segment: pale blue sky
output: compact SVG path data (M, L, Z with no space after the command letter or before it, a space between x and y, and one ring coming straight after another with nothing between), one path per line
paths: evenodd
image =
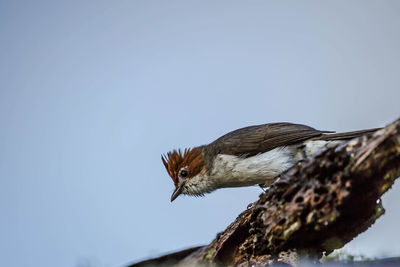
M169 200L173 185L160 160L160 154L174 148L190 147L210 142L226 132L249 125L280 121L304 123L323 130L344 131L383 126L400 116L400 1L140 1L0 1L0 236L0 258L3 266L120 266L129 262L175 250L210 242L218 232L223 230L250 202L256 200L260 192L257 187L219 190L203 198L180 197L172 204ZM400 187L397 183L384 199L387 212L373 227L346 247L348 251L369 256L400 255L400 244L395 233L400 223Z

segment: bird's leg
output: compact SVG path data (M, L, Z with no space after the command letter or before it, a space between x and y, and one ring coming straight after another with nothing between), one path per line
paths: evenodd
M269 181L262 184L258 184L259 186L263 191L265 193L269 186L273 183L280 180L280 174L276 176L272 179L272 183L270 179Z
M265 194L266 190L265 188L269 187L265 185L267 184L258 184L258 185Z

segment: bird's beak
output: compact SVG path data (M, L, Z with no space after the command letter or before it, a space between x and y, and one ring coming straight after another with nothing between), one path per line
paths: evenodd
M171 198L171 202L175 200L182 192L185 182L182 183L177 187L176 188L172 194Z

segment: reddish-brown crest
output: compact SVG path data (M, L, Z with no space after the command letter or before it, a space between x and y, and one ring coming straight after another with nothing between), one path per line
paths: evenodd
M173 180L176 187L179 180L178 178L179 172L183 167L187 167L188 173L188 179L198 174L202 169L204 164L202 152L201 148L195 148L193 149L185 149L183 154L181 150L175 150L168 152L166 156L162 154L161 158L166 169Z

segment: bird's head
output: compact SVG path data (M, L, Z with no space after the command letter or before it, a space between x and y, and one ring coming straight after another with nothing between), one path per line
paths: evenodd
M197 147L192 149L186 149L182 152L181 150L174 150L166 154L168 155L162 155L161 158L166 169L173 181L175 186L175 189L171 197L171 201L177 198L180 194L184 194L197 196L201 196L208 191L204 189L205 169L204 159L204 155L201 148Z

